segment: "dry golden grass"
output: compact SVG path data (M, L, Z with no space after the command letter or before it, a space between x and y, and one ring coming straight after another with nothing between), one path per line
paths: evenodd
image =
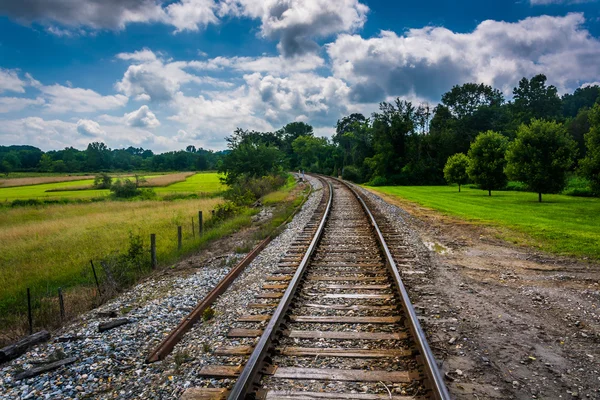
M90 179L94 179L94 175L80 175L76 176L57 176L35 177L30 177L7 179L0 179L0 187L6 187L27 186L41 184L56 183Z
M148 187L165 187L178 182L183 182L189 177L195 174L195 172L183 172L179 173L169 174L149 178L143 183L139 186Z

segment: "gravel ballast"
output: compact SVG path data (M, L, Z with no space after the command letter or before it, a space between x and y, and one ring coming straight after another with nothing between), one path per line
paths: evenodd
M162 339L220 281L243 254L229 254L199 267L198 271L188 276L163 276L147 280L102 306L79 317L77 321L54 333L54 338L70 338L75 340L58 343L54 341L34 347L22 356L0 367L0 399L60 399L85 398L114 399L145 398L149 399L176 398L189 386L207 386L211 383L196 378L197 371L204 365L215 360L210 351L224 341L229 326L254 298L268 273L277 267L277 263L310 219L320 200L322 194L320 181L307 176L314 189L313 193L283 232L268 245L214 304L215 316L208 322L199 322L164 361L145 365L145 357ZM75 356L77 362L30 379L16 380L14 375L37 366L39 361L50 361ZM100 317L112 313L121 318L128 318L128 323L101 333L97 330L99 324L109 322L112 318Z

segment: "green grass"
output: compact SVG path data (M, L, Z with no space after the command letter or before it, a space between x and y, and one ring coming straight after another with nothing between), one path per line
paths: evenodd
M528 192L495 191L490 198L485 191L464 187L460 194L455 187L444 186L394 187L372 187L376 191L414 202L442 213L476 223L504 228L499 235L504 239L517 243L521 242L525 234L525 244L534 245L544 250L557 254L600 259L600 199L576 197L561 195L544 195L542 204L537 201L537 194Z
M221 175L214 172L204 172L202 173L198 173L188 178L183 182L176 183L165 187L154 188L155 192L160 195L176 193L216 193L225 190L226 186L221 183L220 180Z
M106 189L72 190L64 190L49 192L47 190L66 189L93 185L93 179L81 180L34 185L0 188L0 203L5 202L10 202L18 199L22 200L27 199L85 199L108 196L111 192ZM160 187L154 188L155 192L160 195L179 193L217 193L224 190L225 186L219 180L220 175L214 172L208 172L206 173L199 173L189 177L184 182L180 182L164 187ZM159 176L155 174L146 174L144 178L150 178Z
M25 327L25 289L30 288L37 308L34 315L39 328L51 326L56 327L56 313L43 310L50 296L56 296L57 288L62 287L71 296L90 306L89 301L93 280L89 260L100 260L112 253L125 251L129 245L129 233L140 235L144 241L144 248L148 250L150 233L157 233L157 257L160 265L166 266L210 243L252 224L252 216L259 211L254 208L243 208L239 214L218 224L206 228L202 237L192 234L192 216L197 230L197 212L202 209L205 222L210 221L211 210L224 199L218 197L172 201L131 201L125 202L107 201L99 203L69 204L0 208L0 344L14 326ZM270 234L276 225L285 220L302 199L292 193L294 185L293 179L279 191L272 194L273 200L270 204L275 207L273 219L260 227L255 234ZM177 250L177 226L183 226L183 245L181 250Z

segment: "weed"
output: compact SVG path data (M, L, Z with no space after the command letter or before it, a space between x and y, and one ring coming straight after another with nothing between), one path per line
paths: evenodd
M209 343L203 343L202 347L202 351L205 353L209 353L212 352L212 349Z
M207 322L208 321L212 319L214 317L215 313L214 309L211 307L207 307L203 312L202 317L203 321Z

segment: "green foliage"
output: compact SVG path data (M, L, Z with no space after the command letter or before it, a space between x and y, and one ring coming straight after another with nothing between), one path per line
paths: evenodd
M135 182L129 179L119 179L111 185L110 190L116 198L131 198L137 196L142 192L138 188Z
M377 176L373 178L367 183L367 185L372 186L384 186L388 184L388 182L386 178L385 177Z
M469 160L467 156L462 153L458 153L449 157L444 168L444 176L446 180L449 184L455 183L458 184L459 192L461 185L467 183L469 177L467 171L468 166L469 168Z
M215 311L213 308L209 307L203 311L202 318L204 322L206 322L212 319L215 315Z
M284 155L277 147L268 145L261 143L248 143L244 142L235 147L224 159L220 171L226 175L225 181L229 186L236 182L282 172L285 164Z
M110 189L112 184L112 177L106 173L102 173L98 175L97 174L94 180L93 187L96 189Z
M467 171L470 178L474 182L479 185L481 189L488 190L491 197L491 191L503 188L507 182L507 178L504 172L504 168L506 164L505 154L508 144L508 139L504 136L496 132L490 131L478 135L468 151L469 165Z
M528 123L533 119L543 119L552 120L561 117L562 103L555 86L546 86L546 76L542 74L538 74L530 79L522 78L517 87L513 89L514 101L512 107L517 122L522 123Z
M345 167L344 168L342 172L342 178L353 182L360 183L363 181L361 175L360 171L355 166L349 165Z
M587 151L586 156L580 162L580 169L583 175L591 182L592 190L598 195L600 195L600 103L597 103L592 109L589 116L590 120L590 128L589 132L585 134L585 140Z
M576 142L570 138L562 124L543 120L533 119L529 125L522 124L518 130L516 140L510 144L506 156L507 163L506 171L511 179L525 182L531 190L539 194L539 201L542 200L542 193L560 193L565 186L567 170L572 166L576 153Z

